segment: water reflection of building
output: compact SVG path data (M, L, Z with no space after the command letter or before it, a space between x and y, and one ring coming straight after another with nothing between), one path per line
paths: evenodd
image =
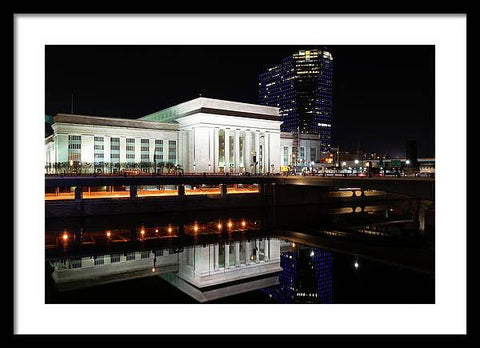
M332 303L333 299L332 282L332 253L321 249L308 247L301 245L296 245L293 243L291 247L283 248L280 258L280 265L283 271L279 276L279 284L262 290L276 301L282 303Z
M162 278L200 302L204 302L239 293L256 290L278 284L278 273L282 271L280 264L280 240L273 238L262 238L249 240L191 246L178 251L166 249L151 251L149 250L120 254L92 256L60 260L51 263L54 269L53 278L59 290L67 290L98 285L106 283L149 276L153 274L162 275Z
M147 250L137 251L119 254L114 254L90 256L57 260L52 262L53 272L52 276L59 290L70 290L98 285L125 280L139 278L151 275L157 273L178 271L178 254L176 250L166 249L159 250Z
M281 271L280 264L280 256L279 239L265 238L246 241L236 241L232 243L219 244L201 245L186 248L180 257L179 268L179 277L197 287L201 288L258 276Z

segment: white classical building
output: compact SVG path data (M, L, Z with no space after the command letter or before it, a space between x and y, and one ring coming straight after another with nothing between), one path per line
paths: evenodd
M140 164L155 170L167 164L173 167L179 166L186 172L229 173L278 173L282 166L292 165L292 150L295 140L290 133L281 133L280 128L279 108L200 97L140 118L136 120L67 114L56 114L52 126L53 134L45 139L46 162L47 172L86 163L90 171L106 170L114 171ZM304 163L316 162L321 157L319 136L303 135L297 144L299 151L299 159Z
M62 259L50 262L53 268L52 276L59 290L64 291L79 289L114 282L158 275L171 284L200 302L204 302L248 291L259 289L278 284L278 274L283 270L280 265L281 241L277 238L255 239L225 243L217 243L185 247L179 252L168 249L138 251L119 254L111 254Z

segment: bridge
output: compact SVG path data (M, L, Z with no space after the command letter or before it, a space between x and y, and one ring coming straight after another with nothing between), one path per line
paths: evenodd
M130 176L118 175L111 175L55 176L45 176L45 188L66 187L120 186L136 187L146 185L174 185L179 187L179 196L184 192L184 185L210 185L220 187L220 194L226 194L227 185L259 185L261 193L266 185L294 185L324 187L332 189L347 188L357 188L363 190L375 190L407 195L414 198L435 201L435 180L431 178L415 177L384 177L334 176L258 176L236 175L201 175L190 174L188 175L134 175ZM136 190L130 190L135 194Z

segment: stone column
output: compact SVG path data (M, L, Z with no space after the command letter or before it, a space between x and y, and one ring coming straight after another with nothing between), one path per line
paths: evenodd
M187 171L193 172L196 170L195 153L195 148L194 133L194 129L190 129L189 131L188 129L189 139L189 164L189 170ZM194 167L195 164L195 169Z
M209 132L209 163L207 163L207 168L210 173L214 172L215 154L215 129L210 127Z
M259 156L260 134L259 132L255 132L255 143L254 147L256 156L256 162L258 162L258 165L256 165L256 172L258 175L260 166Z
M269 240L267 239L265 239L265 261L268 261L269 259Z
M229 135L230 131L229 129L225 129L225 172L228 173L230 172L230 152Z
M230 267L229 262L229 244L225 243L225 250L224 248L225 252L224 254L225 256L225 269L229 268Z
M149 141L149 160L150 162L154 162L155 146L155 139L150 138Z
M250 151L251 145L251 132L247 130L246 132L245 130L244 152L244 159L245 171L247 172L251 172L250 163L251 165L251 149Z
M140 163L141 161L141 139L137 137L135 139L135 163Z
M214 270L218 270L219 268L219 244L216 244L214 247Z
M235 150L234 157L234 170L237 174L239 172L240 164L240 154L239 150L240 146L239 147L240 139L240 131L237 129L235 129L234 134L234 152Z
M264 141L264 158L265 158L264 162L265 166L265 170L266 172L270 172L271 171L270 164L270 135L267 131L265 134Z
M219 128L215 128L214 131L214 148L213 157L212 168L214 173L220 172L219 171Z
M250 243L251 242L247 241L245 243L245 261L246 265L249 265L250 263L251 250Z
M240 247L239 242L235 242L234 246L235 254L235 266L238 267L240 266Z
M95 160L94 157L94 136L92 135L82 135L81 138L81 162L87 163L91 163L93 164Z
M126 162L126 137L120 137L120 164L122 164Z
M110 148L111 150L110 143L110 136L104 136L104 163L111 162L111 153Z
M259 242L258 238L255 242L255 248L256 246L255 255L255 260L257 264L259 261Z

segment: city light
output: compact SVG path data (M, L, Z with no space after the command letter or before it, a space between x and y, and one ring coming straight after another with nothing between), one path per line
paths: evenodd
M68 233L65 232L62 236L62 238L64 242L68 241L69 238Z
M199 225L194 225L194 232L198 232L198 228L199 230L198 226Z
M217 227L219 230L222 228L222 224L220 223L219 224L218 222Z
M107 231L106 234L106 235L109 239L111 236L111 231Z
M246 226L246 222L244 221L242 221L241 225L242 223L242 227L245 227Z
M233 225L231 221L229 221L227 225L229 229L230 228L233 226Z
M168 227L168 233L171 233L172 232L172 228L170 227Z
M360 163L359 162L359 160L357 159L353 162L356 164Z

